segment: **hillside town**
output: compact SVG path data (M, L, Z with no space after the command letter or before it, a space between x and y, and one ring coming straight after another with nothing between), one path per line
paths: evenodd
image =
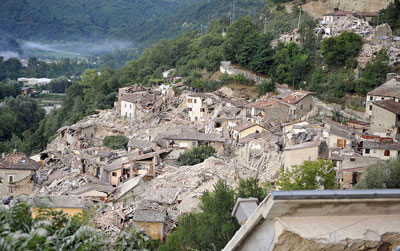
M0 161L0 196L8 206L19 195L24 194L32 198L48 196L51 208L60 210L71 216L81 213L88 208L103 205L96 213L92 224L113 236L123 230L125 225L135 225L153 239L165 242L168 236L179 224L179 216L199 210L200 199L204 192L211 191L218 181L222 180L232 187L237 187L240 179L253 178L260 183L275 184L279 175L309 161L330 160L336 173L335 182L339 190L311 191L273 191L263 202L253 198L239 198L232 213L241 226L223 250L264 250L259 240L264 240L276 250L364 250L361 246L377 250L382 242L400 244L399 213L400 191L370 190L359 193L354 189L363 177L368 167L398 157L400 150L400 74L388 73L386 80L364 97L365 111L358 111L323 102L315 93L276 83L275 90L257 98L250 98L224 86L215 91L204 93L185 85L185 78L176 74L175 69L164 71L162 82L146 86L139 83L119 89L113 109L98 109L94 115L87 116L75 124L59 128L56 136L43 152L30 157L16 150L9 154L2 154ZM357 60L363 66L382 48L387 49L391 64L400 61L400 37L394 36L387 23L373 27L367 23L378 13L334 10L323 17L316 31L325 37L336 36L345 31L352 31L362 36L366 41ZM178 165L178 158L187 151L202 146L215 148L215 154L202 162L194 165ZM232 76L242 75L258 84L268 78L244 69L228 61L221 61L220 72ZM127 137L126 149L114 149L104 146L104 139L115 135ZM290 33L283 35L275 42L299 42L297 29ZM18 79L30 85L50 80ZM26 87L23 94L28 95L35 90L31 87ZM266 239L265 231L273 233L274 238ZM321 227L309 229L310 223Z

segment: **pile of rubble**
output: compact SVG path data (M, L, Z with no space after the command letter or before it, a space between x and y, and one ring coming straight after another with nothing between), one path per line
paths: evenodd
M340 18L331 23L326 24L320 23L319 31L320 30L324 36L324 37L337 36L344 32L353 32L360 35L365 38L369 37L372 33L374 29L370 26L368 22L367 22L362 19L352 16L348 16L344 18Z

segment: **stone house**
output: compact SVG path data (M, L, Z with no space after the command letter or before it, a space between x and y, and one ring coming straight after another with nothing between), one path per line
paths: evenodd
M156 144L153 142L145 140L141 140L133 138L128 141L128 152L146 153L149 152L154 151L152 150L156 148Z
M133 214L131 220L134 224L145 232L149 236L153 239L157 239L163 241L165 236L165 226L166 222L167 212L166 208L159 206L151 208L148 208L144 206L139 205Z
M342 188L347 189L353 188L362 178L364 174L367 167L376 163L380 160L373 157L364 156L355 153L351 155L343 155L341 161L337 163L337 174L338 182Z
M370 140L366 140L362 142L362 155L365 156L378 158L383 160L387 160L392 158L396 158L400 149L400 146L398 142L388 141Z
M81 123L70 126L65 126L60 128L57 132L59 133L62 140L62 144L57 144L57 150L63 152L65 151L71 146L75 148L88 148L88 140L93 139L96 134L96 127L94 124L87 122L84 123Z
M296 107L287 103L283 102L278 99L272 99L270 100L257 102L250 105L251 109L251 121L264 126L270 123L280 123L287 122L295 118L294 112L295 114Z
M38 195L33 198L33 203L34 205L31 211L32 213L32 218L35 218L38 214L39 207L43 208L47 208L53 211L61 211L71 217L78 214L82 213L85 207L85 203L81 197L75 196L48 196Z
M115 192L115 197L113 203L114 205L118 206L122 206L123 203L127 201L131 201L137 196L143 193L144 192L146 187L142 178L142 176L138 176L123 183L118 186Z
M344 128L339 128L331 125L330 129L329 129L325 131L326 139L329 148L351 148L354 138L351 131L347 130Z
M399 103L400 99L400 76L391 74L388 74L387 80L385 83L371 91L367 93L366 101L365 118L370 120L373 114L372 108L373 110L373 105L372 103L376 101L387 100L393 100Z
M347 126L355 132L356 134L361 135L363 134L370 129L370 124L371 123L358 120L347 121Z
M250 121L247 121L247 122L240 124L232 128L231 133L231 137L237 142L241 141L239 140L251 134L256 133L261 133L268 130L263 127L260 125Z
M188 114L190 118L191 121L203 121L209 118L209 114L213 113L214 107L214 100L212 96L207 94L201 93L193 93L188 95L186 101L186 105L188 110Z
M295 109L292 108L293 112L292 117L293 115L293 119L302 119L311 112L313 111L313 104L312 95L315 93L299 90L291 93L281 98L282 101L291 105L295 107Z
M66 193L69 195L83 197L88 197L92 199L93 200L97 200L104 201L114 192L116 188L108 184L96 184L90 183L86 185Z
M290 170L293 166L299 165L303 165L304 161L314 161L318 159L320 155L320 148L321 142L317 141L310 141L312 142L307 142L295 145L288 146L283 149L284 163L283 162L285 171L286 170Z
M134 156L129 156L129 160L131 164L134 175L142 175L146 177L147 178L151 178L155 176L155 170L156 168L168 154L171 150L167 150L163 149L165 150L154 151L156 152L151 152L143 154L139 154Z
M372 104L372 113L370 130L370 134L371 134L383 137L391 137L399 140L400 113L400 103L392 100L383 100L381 101L374 101Z
M361 250L382 250L386 250L390 247L394 249L399 246L400 232L399 226L400 222L400 189L369 189L367 190L326 190L274 191L262 201L222 250L227 251L237 251L260 250L266 251L279 250Z
M1 180L0 187L0 198L14 196L21 194L25 194L29 195L33 193L35 182L35 174L38 169L40 165L35 161L27 157L25 154L16 152L0 158L0 176Z
M98 151L96 154L96 161L102 164L104 164L108 163L109 160L114 156L113 152L109 151Z
M103 175L105 181L109 182L112 186L116 187L119 184L126 180L132 178L133 174L131 163L128 159L127 157L121 157L106 165L104 168L105 175Z

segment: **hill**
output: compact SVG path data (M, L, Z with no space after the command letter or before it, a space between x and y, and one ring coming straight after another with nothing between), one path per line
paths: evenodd
M232 8L232 0L155 0L151 1L141 0L93 0L71 1L35 0L16 1L12 0L3 0L2 7L2 14L0 18L0 31L5 33L17 39L52 42L57 41L94 41L108 39L127 40L140 43L139 47L146 47L162 38L171 38L185 31L199 28L201 24L206 24L213 19L222 15L229 15ZM247 15L260 10L265 4L265 0L235 0L235 16Z
M152 18L165 16L187 6L192 3L197 2L196 0L154 0L150 1L144 0L93 0L71 1L37 0L26 0L22 1L6 0L2 0L2 14L0 17L0 30L7 33L15 38L27 40L44 40L48 41L61 40L80 40L85 39L90 40L107 38L119 33L127 26Z

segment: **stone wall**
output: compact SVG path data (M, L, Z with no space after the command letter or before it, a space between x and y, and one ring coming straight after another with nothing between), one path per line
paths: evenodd
M262 82L267 80L267 78L261 76L246 70L240 68L234 65L232 65L230 61L221 61L220 68L221 73L226 74L230 76L238 76L236 75L241 74L243 75L248 79L255 81L258 84Z
M333 10L335 8L339 8L340 10L349 11L362 11L377 12L381 9L386 8L389 3L393 1L394 0L361 0L357 1L353 0L327 0L326 3L327 7Z

